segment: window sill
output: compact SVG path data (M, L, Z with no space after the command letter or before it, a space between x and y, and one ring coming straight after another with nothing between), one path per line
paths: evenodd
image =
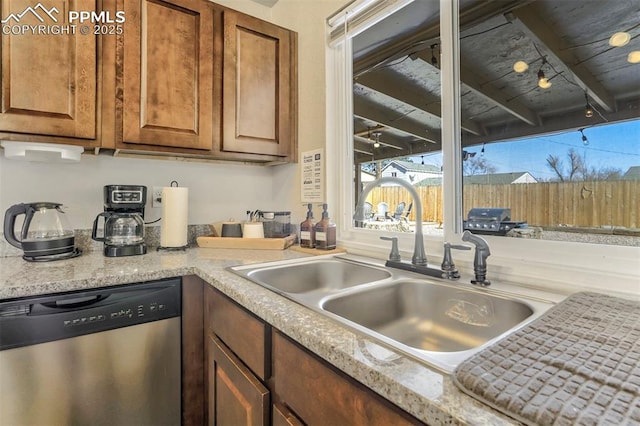
M550 290L567 294L579 291L597 291L640 299L640 247L601 245L552 241L483 236L488 242L492 252L488 259L489 279L499 280L542 290ZM414 244L414 234L386 233L370 230L351 230L340 236L339 245L351 253L386 260L390 250L390 245L378 238L383 235L397 236L402 257L408 261L411 257ZM444 239L426 235L424 240L426 253L429 264L437 267L442 261ZM473 250L469 251L457 251L453 254L455 263L461 271L469 273L473 271ZM457 244L461 241L450 241Z

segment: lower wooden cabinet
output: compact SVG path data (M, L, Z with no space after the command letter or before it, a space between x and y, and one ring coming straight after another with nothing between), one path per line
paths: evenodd
M214 334L252 371L255 376L264 381L269 378L271 369L270 344L270 327L263 321L255 316L221 293L209 287L207 292L206 303L206 326L209 334Z
M208 364L208 384L209 388L208 403L208 414L209 424L222 425L242 425L259 426L269 424L270 392L235 355L217 337L209 335L207 340Z
M268 424L277 426L320 425L418 425L422 423L284 335L218 291L209 286L205 286L205 301L204 328L206 343L206 365L207 423L211 425L259 425Z

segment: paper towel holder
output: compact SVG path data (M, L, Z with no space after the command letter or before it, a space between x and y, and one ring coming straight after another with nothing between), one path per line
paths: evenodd
M185 251L188 247L189 249L188 236L187 239L187 244L186 244L182 246L170 246L166 247L161 245L157 247L157 251ZM175 180L170 181L170 187L179 187L179 183ZM187 232L188 234L188 230L187 228Z
M189 248L189 244L186 245L178 247L168 247L158 246L156 250L157 251L186 251L187 248Z

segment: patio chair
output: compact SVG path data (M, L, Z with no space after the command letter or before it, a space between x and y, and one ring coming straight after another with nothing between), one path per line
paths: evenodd
M400 213L396 218L396 215L394 215L394 218L399 221L401 221L408 222L408 218L411 212L413 206L413 202L411 203L410 203L406 211L407 212Z
M363 218L366 220L371 219L371 218L373 215L373 205L370 203L366 201L365 202L363 208Z
M405 209L406 205L406 203L404 202L400 202L396 208L395 212L392 217L395 220L399 220L401 219Z
M381 202L377 204L376 211L374 218L374 219L379 221L392 220L390 216L388 215L389 209L388 204L385 202Z

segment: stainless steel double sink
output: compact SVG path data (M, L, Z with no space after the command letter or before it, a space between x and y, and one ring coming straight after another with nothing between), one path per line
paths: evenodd
M383 262L372 259L343 257L339 255L230 267L229 270L283 296L406 354L428 363L446 372L452 372L458 364L478 351L530 322L544 313L554 303L484 288L478 289L467 283L447 281L385 267Z

